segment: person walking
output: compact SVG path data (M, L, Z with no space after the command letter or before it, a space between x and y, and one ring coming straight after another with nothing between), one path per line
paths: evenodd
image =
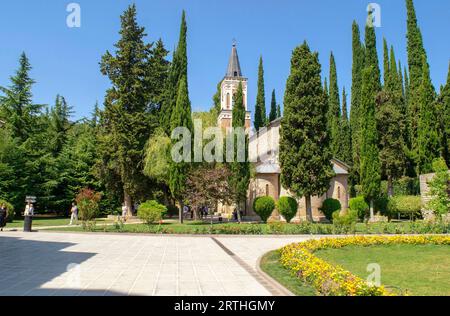
M128 214L127 206L124 204L122 204L122 220L125 222L127 219L127 212Z
M78 208L76 204L77 203L72 203L71 212L71 218L69 226L72 226L74 221L77 223L78 223Z
M3 231L3 229L6 225L6 220L8 216L8 212L7 208L5 204L4 204L0 206L0 231Z

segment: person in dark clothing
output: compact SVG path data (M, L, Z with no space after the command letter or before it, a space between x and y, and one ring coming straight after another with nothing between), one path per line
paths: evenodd
M6 220L8 216L8 212L7 208L5 204L4 204L0 206L0 231L3 231L3 229L6 225Z

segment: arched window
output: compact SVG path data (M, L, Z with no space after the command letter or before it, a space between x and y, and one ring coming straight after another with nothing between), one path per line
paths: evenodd
M341 197L341 188L342 187L338 186L338 198L340 201Z
M269 196L270 194L270 189L269 184L266 184L266 196Z
M228 110L230 107L231 102L230 97L230 93L227 93L226 100L226 106Z

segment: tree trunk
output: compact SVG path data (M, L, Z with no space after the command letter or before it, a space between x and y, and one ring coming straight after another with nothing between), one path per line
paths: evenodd
M313 222L312 210L311 201L311 197L310 195L306 195L305 197L306 215L307 221L312 222Z
M372 222L374 219L374 202L372 198L370 201L370 221Z
M132 200L130 195L125 191L124 192L124 203L127 210L127 216L129 217L133 216L132 211Z
M179 203L179 221L182 225L184 222L184 204L182 200L180 200Z
M388 191L387 193L389 198L391 198L394 194L393 183L392 176L388 176L388 186L387 191Z

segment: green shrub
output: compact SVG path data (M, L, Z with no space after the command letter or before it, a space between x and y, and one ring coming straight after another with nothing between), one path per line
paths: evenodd
M420 183L418 178L417 177L415 178L403 177L393 182L394 195L398 196L413 195L420 195Z
M12 222L13 221L15 217L15 213L14 206L10 203L5 200L0 199L0 206L5 205L7 209L8 213L7 221L10 222Z
M334 226L339 229L340 228L344 227L348 228L353 227L355 226L358 219L358 211L356 210L350 210L352 209L348 210L346 214L341 215L340 213L342 212L338 211L335 211L332 216Z
M354 211L357 211L358 217L362 220L365 218L369 210L369 206L365 200L363 196L360 196L350 199L349 204L349 208Z
M285 196L280 198L277 203L277 208L280 214L285 218L288 223L292 222L291 221L296 215L298 211L298 204L295 198Z
M149 225L153 223L161 221L163 217L167 211L167 207L163 205L158 203L157 201L152 200L141 204L138 209L138 214L137 214L139 218Z
M342 208L340 201L332 198L327 198L323 203L321 208L320 209L327 219L331 221L333 218L333 213L337 212L335 211L340 211Z
M401 215L408 215L412 219L419 215L420 215L422 206L421 197L419 196L395 196L389 199L388 206L389 216L394 217Z
M382 194L374 200L374 208L376 213L379 213L384 216L389 215L388 209L388 205L389 199L387 195L388 194Z
M256 214L258 214L263 222L267 222L268 219L272 214L275 208L275 202L273 198L271 197L260 197L255 199L253 207Z

